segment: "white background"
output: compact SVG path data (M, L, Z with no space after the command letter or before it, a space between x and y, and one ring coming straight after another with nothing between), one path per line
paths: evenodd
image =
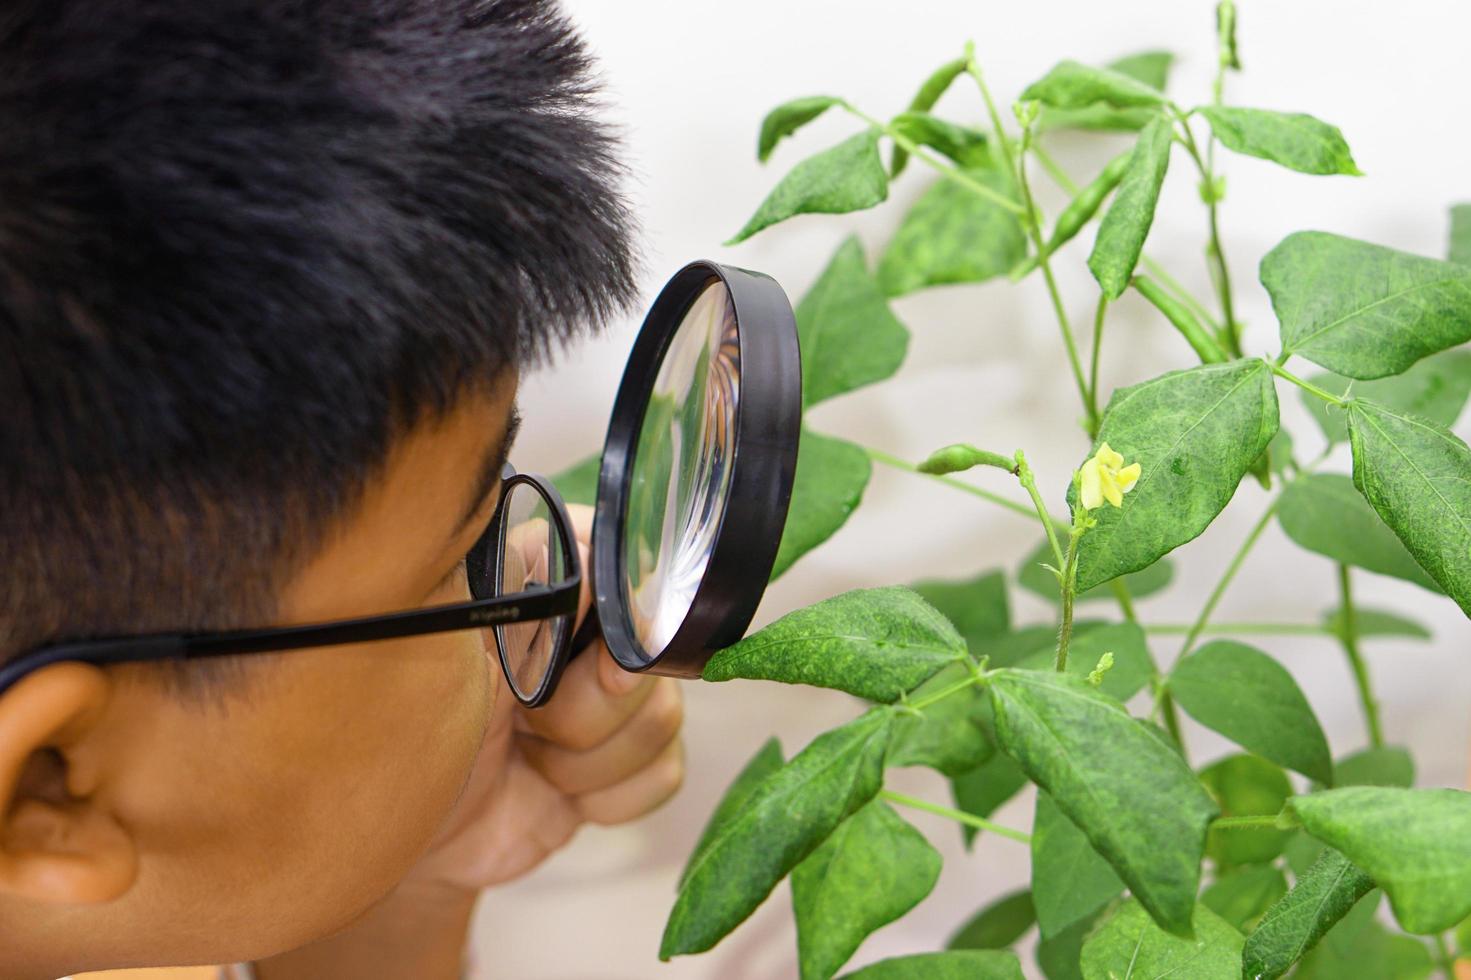
M919 82L972 38L1002 108L1062 56L1095 62L1154 47L1180 55L1170 89L1185 105L1207 99L1214 60L1212 6L1203 0L984 2L973 0L741 0L571 0L568 6L601 61L612 116L624 130L633 179L629 189L644 226L646 300L684 261L705 256L774 274L796 302L846 235L857 229L873 258L931 174L913 162L885 205L859 216L798 218L733 249L721 246L794 162L856 131L857 122L834 111L780 147L767 168L754 161L755 132L767 108L800 94L837 93L879 117L902 110ZM1466 51L1471 9L1453 0L1244 0L1239 34L1246 72L1228 80L1229 102L1310 113L1341 126L1366 177L1306 177L1252 159L1228 157L1223 225L1250 353L1275 351L1276 325L1255 273L1261 256L1293 229L1326 229L1430 255L1444 254L1447 205L1471 198L1466 121L1471 117ZM477 976L525 978L794 978L794 937L786 886L712 953L659 965L655 956L679 868L725 784L766 737L779 733L789 753L859 709L846 695L742 682L722 686L686 685L689 778L679 797L654 816L629 828L584 830L572 846L527 880L484 896L476 934ZM914 335L907 362L895 380L824 405L811 415L813 426L914 460L953 440L1028 453L1054 503L1086 447L1056 325L1037 276L1016 287L1002 282L929 291L894 304ZM846 589L1014 566L1036 540L1035 525L971 497L896 471L876 469L862 509L839 534L769 591L757 622ZM1464 785L1471 685L1471 629L1451 603L1396 580L1356 573L1360 600L1410 614L1434 628L1434 642L1377 641L1368 650L1390 740L1415 748L1421 785ZM524 386L525 427L514 456L519 467L550 473L596 450L637 319L632 317ZM867 941L852 963L939 948L950 931L989 899L1026 884L1026 848L985 836L967 857L952 826L918 813L918 824L948 858L939 886L912 914ZM1217 611L1217 620L1309 622L1335 603L1333 565L1290 546L1274 524ZM1188 622L1265 504L1266 495L1248 478L1224 518L1177 554L1176 586L1140 607L1146 621ZM1327 639L1263 640L1303 684L1340 756L1364 746L1362 718L1341 652ZM1105 390L1192 363L1191 353L1155 312L1131 295L1113 309L1102 361ZM1185 155L1177 153L1148 250L1205 296L1204 216ZM1091 231L1059 259L1067 308L1081 331L1097 293L1083 266ZM1087 176L1124 145L1118 137L1058 138L1049 146L1074 174ZM1282 388L1283 420L1308 456L1322 444L1293 390ZM982 107L964 79L938 107L946 116L980 124ZM892 785L943 802L945 785L930 773L903 771ZM1191 751L1198 762L1227 752L1226 744L1192 726ZM1048 607L1027 595L1014 598L1014 619L1042 623ZM1032 805L1027 795L1000 811L998 820L1026 828ZM1158 637L1153 653L1167 665L1177 654L1179 637ZM999 493L1018 493L1001 474L976 478ZM1346 473L1347 456L1337 455L1324 469ZM1062 198L1043 197L1054 216Z

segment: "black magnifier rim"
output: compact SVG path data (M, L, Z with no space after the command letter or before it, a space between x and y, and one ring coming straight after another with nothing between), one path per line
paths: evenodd
M592 546L594 599L603 635L614 658L624 669L697 679L712 653L742 638L767 586L785 525L794 481L801 419L801 364L795 315L782 286L765 274L699 259L677 272L654 301L635 342L616 398L601 463ZM624 521L631 486L632 468L644 413L666 353L681 322L701 293L717 280L724 283L736 315L740 369L729 492L705 573L683 622L663 651L647 652L635 636L623 573Z
M535 474L515 473L504 477L496 518L494 549L486 548L480 559L492 564L488 570L493 589L499 594L504 594L501 578L504 565L500 560L510 529L507 508L517 484L527 484L534 488L548 504L548 512L561 540L569 574L565 583L550 587L559 590L580 590L582 575L581 561L570 516L560 495L549 481ZM574 599L569 611L546 618L567 620L559 625L560 633L555 639L552 655L545 675L533 694L524 698L519 690L500 637L501 625L491 626L497 653L508 687L520 703L527 707L539 707L551 698L571 654L572 626L576 618L577 605Z

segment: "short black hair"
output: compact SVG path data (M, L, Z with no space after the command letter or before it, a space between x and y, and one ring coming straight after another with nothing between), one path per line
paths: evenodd
M614 130L598 119L599 88L587 47L557 5L543 0L10 0L0 10L0 659L46 642L106 635L258 625L269 619L281 581L309 556L383 463L398 433L451 407L467 389L538 361L570 337L628 307L635 294L638 261Z

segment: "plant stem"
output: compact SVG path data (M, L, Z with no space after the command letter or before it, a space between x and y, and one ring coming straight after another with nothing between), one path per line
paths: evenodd
M890 467L912 473L948 486L958 489L1029 518L1037 516L1032 509L1021 503L1010 500L1000 495L948 476L924 473L919 470L916 465L880 450L864 446L865 451L873 461Z
M1003 158L1010 164L1013 178L1017 177L1015 165L1012 161L1010 140L1005 131L1001 118L982 73L979 63L975 58L973 44L967 43L965 52L966 60L966 72L976 83L984 103Z
M1063 571L1066 561L1052 522L1037 487L1034 474L1027 462L1022 451L1018 450L1015 455L1018 480L1027 492L1034 505L1036 515L1043 525L1059 571Z
M1327 402L1342 407L1347 403L1342 399L1307 381L1285 370L1280 361L1274 362L1266 362L1274 374L1307 391Z
M1138 619L1127 584L1123 580L1122 576L1110 580L1110 587L1118 602L1127 622L1138 623Z
M1210 241L1207 252L1214 261L1215 280L1223 314L1222 338L1228 348L1237 356L1241 356L1240 331L1234 313L1233 293L1228 265L1222 248L1219 227L1219 211L1213 166L1202 157L1189 124L1187 115L1176 110L1176 115L1184 135L1183 142L1196 165L1207 193Z
M1061 189L1071 195L1076 195L1081 189L1060 166L1054 158L1039 145L1033 145L1032 151L1039 162Z
M1087 416L1087 428L1090 439L1096 436L1098 425L1096 399L1085 378L1073 332L1060 295L1042 234L1040 215L1028 183L1025 150L1029 144L1028 133L1024 132L1022 141L1023 153L1019 154L1012 168L1022 196L1025 213L1023 220L1034 247L1051 303L1060 328L1076 385Z
M1341 602L1343 628L1339 636L1352 669L1362 705L1371 746L1375 748L1383 748L1384 742L1377 702L1373 694L1367 664L1359 649L1356 610L1352 599L1350 568L1341 562L1338 567L1338 578Z
M1223 575L1212 592L1205 606L1188 633L1179 655L1183 657L1190 652L1195 642L1208 623L1210 617L1247 556L1271 520L1281 502L1282 496L1280 491L1263 513L1231 561Z
M1441 969L1446 980L1456 980L1455 958L1451 951L1443 933L1439 933L1434 936L1437 954L1437 964Z
M1098 401L1100 353L1108 304L1108 296L1101 292L1095 314L1092 346L1090 354L1090 369L1087 390L1088 394L1087 411L1093 427L1089 437L1096 437L1099 418Z
M1055 666L1056 671L1060 673L1065 672L1067 667L1069 648L1073 627L1073 616L1076 586L1076 574L1078 543L1083 529L1075 526L1070 536L1068 552L1062 573L1061 592L1062 616Z
M1245 816L1223 817L1217 819L1210 824L1211 828L1222 830L1249 829L1273 829L1278 828L1278 817L1274 815L1262 815L1258 816Z
M1160 708L1167 732L1179 747L1182 758L1186 756L1186 748L1182 733L1177 709L1171 693L1165 688L1159 700Z
M905 706L914 711L920 711L955 694L981 683L982 675L977 674L955 683L937 692L911 702L906 702Z
M1217 634L1224 635L1237 634L1337 636L1326 627L1310 624L1236 623L1224 623L1205 627L1201 630L1201 634ZM1190 624L1152 624L1145 627L1145 632L1163 635L1186 635L1195 627Z
M963 171L936 158L896 129L865 113L844 101L842 107L880 131L912 156L923 161L949 179L997 205L1018 215L1025 214L1022 205L978 181Z
M1032 839L1028 833L1000 825L984 818L955 809L886 789L880 792L879 796L890 802L931 813L1029 845Z

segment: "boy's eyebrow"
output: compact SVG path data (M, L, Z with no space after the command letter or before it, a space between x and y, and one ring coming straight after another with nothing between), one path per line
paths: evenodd
M518 409L513 405L506 427L500 439L488 447L481 465L480 475L465 511L452 532L451 539L455 538L479 514L486 499L499 483L512 446L518 434L522 420Z

